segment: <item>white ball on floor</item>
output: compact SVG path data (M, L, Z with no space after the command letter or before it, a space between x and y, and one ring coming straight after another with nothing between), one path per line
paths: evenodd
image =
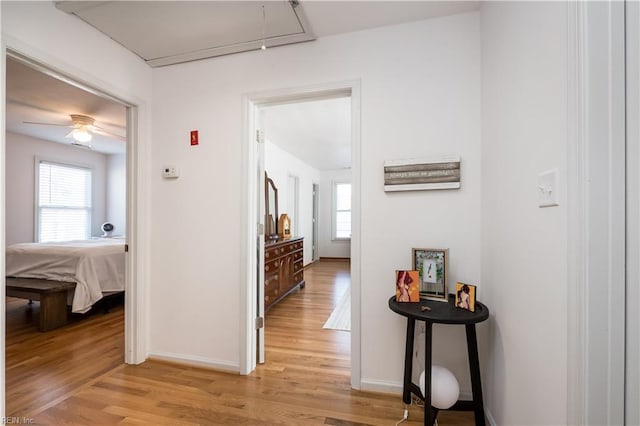
M459 397L459 384L456 378L451 371L441 366L433 365L432 367L431 390L431 405L439 409L447 409L456 403ZM420 376L419 381L419 386L423 395L426 395L425 390L425 372L423 371Z

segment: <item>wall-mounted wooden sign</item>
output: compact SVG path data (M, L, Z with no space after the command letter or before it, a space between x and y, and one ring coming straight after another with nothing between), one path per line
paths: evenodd
M384 191L392 191L428 190L439 189L455 189L460 188L460 156L451 155L443 156L403 160L395 160L385 161L384 166Z

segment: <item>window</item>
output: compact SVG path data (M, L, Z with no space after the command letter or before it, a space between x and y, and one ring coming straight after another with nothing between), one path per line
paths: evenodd
M37 241L44 242L64 241L89 239L91 226L92 169L49 162L38 160L37 191Z
M333 217L334 227L334 239L351 239L351 183L335 183L334 185L334 213Z

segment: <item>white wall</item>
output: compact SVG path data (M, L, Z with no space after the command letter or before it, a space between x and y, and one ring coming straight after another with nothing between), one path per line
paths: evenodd
M6 245L10 244L35 241L35 157L46 160L75 165L86 166L92 169L93 204L92 209L92 224L91 231L93 236L101 235L100 225L104 222L107 209L107 156L93 151L13 133L6 133Z
M321 172L321 177L319 189L319 246L318 248L320 257L350 258L350 240L333 240L332 220L333 212L333 182L351 183L351 169L341 169L339 170L326 170Z
M567 153L567 4L560 2L488 2L482 6L482 286L478 291L491 310L490 356L484 362L486 404L497 424L565 424L567 420L567 215L565 192ZM538 208L537 173L556 167L560 170L560 207Z
M320 181L319 171L298 158L283 150L266 138L265 143L265 169L268 175L274 182L278 191L278 214L286 213L292 215L286 210L289 203L289 196L288 175L298 176L298 205L299 217L291 219L298 222L298 232L297 237L305 237L303 261L305 265L312 263L312 248L311 244L312 234L312 207L313 203L312 184Z
M153 220L151 319L151 352L239 369L239 323L240 273L245 264L238 237L242 232L238 210L242 205L242 95L248 93L355 79L361 80L362 188L361 192L362 298L362 350L361 373L365 387L393 387L396 391L401 387L406 320L388 310L387 300L393 293L393 270L410 267L411 247L448 247L451 255L451 281L480 282L480 48L479 13L472 13L324 38L317 41L154 69L154 134L153 167L156 171L169 162L182 168L181 179L168 182L155 173L152 180ZM442 153L459 154L462 158L462 186L461 190L384 193L382 163L387 159L419 157ZM463 330L443 328L435 330L440 350L435 353L436 361L454 369L462 378L468 376ZM200 129L201 143L196 147L189 147L189 131Z
M105 220L113 223L114 227L113 235L125 235L126 231L126 154L112 154L107 156L107 207Z

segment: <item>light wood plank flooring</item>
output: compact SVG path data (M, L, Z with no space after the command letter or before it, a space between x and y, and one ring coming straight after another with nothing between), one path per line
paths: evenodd
M248 377L155 361L136 366L122 365L124 317L122 307L105 314L97 314L52 332L38 333L32 317L38 308L36 302L30 310L22 300L9 299L7 306L7 415L32 418L38 425L182 424L231 425L393 425L401 418L404 407L400 396L355 391L350 388L350 332L325 330L322 326L349 283L348 262L322 261L305 271L306 288L293 294L271 309L267 315L267 362ZM471 413L439 413L439 425L473 425ZM421 409L412 405L408 425L422 425Z

